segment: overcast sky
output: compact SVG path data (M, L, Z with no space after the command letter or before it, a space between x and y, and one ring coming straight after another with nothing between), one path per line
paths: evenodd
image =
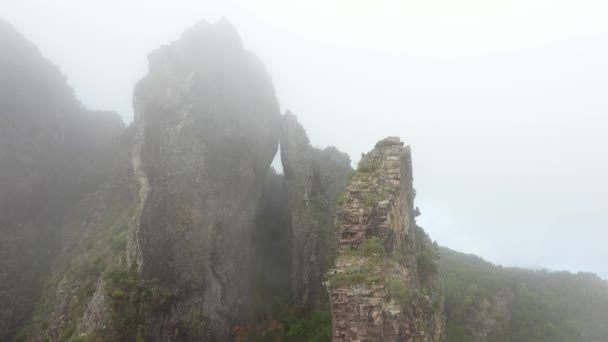
M384 136L397 135L412 146L417 203L423 214L418 221L440 244L462 251L474 253L498 264L596 272L608 279L608 5L605 1L513 0L290 1L282 0L267 1L37 0L0 0L0 15L11 22L66 74L78 97L88 108L117 110L128 123L132 118L131 100L133 85L147 70L146 54L160 45L178 38L182 31L202 19L213 22L224 16L238 28L246 46L263 60L273 78L282 108L293 110L305 127L313 143L320 147L334 145L350 154L354 162Z

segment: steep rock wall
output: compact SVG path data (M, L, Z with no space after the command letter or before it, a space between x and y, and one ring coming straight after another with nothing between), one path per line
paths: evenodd
M144 315L151 329L151 338L156 341L181 340L225 341L229 337L231 323L248 317L250 306L249 285L246 280L251 253L251 244L257 205L268 168L278 147L280 113L271 80L261 62L244 48L238 35L230 24L223 20L213 25L202 22L184 33L180 39L153 52L149 57L149 73L137 86L134 94L135 124L141 147L134 157L141 159L142 173L150 186L140 218L137 236L141 257L142 280L160 297L145 303Z
M277 302L290 298L291 293L292 239L292 224L288 201L287 186L283 175L270 168L265 178L263 193L259 203L256 218L256 225L251 247L253 252L250 270L250 281L252 288L252 309L257 317L270 314Z
M356 172L351 178L343 195L339 200L341 204L336 217L338 252L335 269L329 273L328 287L332 309L334 341L444 341L443 295L441 283L437 269L437 248L414 220L418 210L413 206L414 194L410 149L397 138L388 138L379 142L374 149L363 157Z
M292 295L296 306L308 308L320 308L323 291L323 275L335 258L335 230L333 218L337 207L336 202L339 194L343 191L346 177L352 170L349 157L335 148L328 148L321 150L312 147L304 129L293 114L287 112L282 118L281 139L281 159L287 184L288 200L292 218Z

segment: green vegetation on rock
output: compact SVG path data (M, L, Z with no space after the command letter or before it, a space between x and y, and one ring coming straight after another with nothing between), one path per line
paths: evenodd
M391 296L400 306L404 307L408 304L410 299L411 299L411 295L410 291L401 279L393 278L389 278L386 282L387 289L390 291Z
M366 281L368 275L365 272L358 269L349 269L344 272L338 273L331 277L330 282L330 288L337 288L356 285L363 283Z
M129 269L122 265L117 265L112 267L104 273L104 280L106 283L106 292L110 300L109 300L113 329L118 337L123 340L134 340L143 333L145 324L141 318L139 310L144 297L149 296L150 291L139 283L139 274L133 269Z
M344 204L345 197L344 193L342 193L338 196L337 200L337 204L341 206L342 205Z
M369 159L362 159L359 163L357 170L357 171L365 173L372 173L376 171L380 168L380 161L372 158L367 158Z
M366 239L358 246L349 251L348 251L347 255L351 256L366 257L376 257L383 258L386 256L386 252L384 242L381 238L375 237L371 237Z
M604 342L608 333L608 283L593 274L580 273L537 271L514 268L506 268L489 263L478 257L441 248L440 268L445 288L448 342L465 342L477 340L500 342L530 341L537 342L571 342L575 341Z
M332 327L331 313L328 311L324 311L301 309L296 309L291 300L283 299L275 302L272 306L272 310L267 317L255 326L239 336L239 339L249 342L275 342L279 341L284 342L331 342Z

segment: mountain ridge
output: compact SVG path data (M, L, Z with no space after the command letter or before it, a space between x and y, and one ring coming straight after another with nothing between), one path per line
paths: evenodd
M334 147L314 148L304 128L290 111L281 114L270 75L257 56L245 49L236 29L226 19L214 24L201 22L184 32L178 39L149 53L149 71L134 89L135 121L126 128L115 113L86 110L74 95L61 72L32 45L7 24L0 21L0 39L15 46L0 57L0 121L0 301L0 340L33 341L229 341L395 341L436 342L569 341L602 342L608 334L608 283L589 273L546 272L495 266L477 257L438 247L417 223L411 149L396 137L381 139L353 171L349 156ZM279 149L284 174L277 174L270 166Z

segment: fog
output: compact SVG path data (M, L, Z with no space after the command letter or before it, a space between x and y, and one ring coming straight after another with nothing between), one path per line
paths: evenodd
M282 108L291 110L307 129L312 142L319 146L333 145L348 153L355 163L378 139L395 134L412 146L417 203L422 212L419 222L439 244L478 255L503 265L595 272L608 279L608 248L604 247L608 236L608 134L608 6L602 1L513 0L509 1L305 1L156 1L0 0L0 15L9 21L65 73L78 98L89 108L119 111L126 122L132 121L131 97L134 83L147 72L146 54L157 47L178 38L183 30L200 20L215 21L224 16L238 28L247 48L259 56L272 76Z

